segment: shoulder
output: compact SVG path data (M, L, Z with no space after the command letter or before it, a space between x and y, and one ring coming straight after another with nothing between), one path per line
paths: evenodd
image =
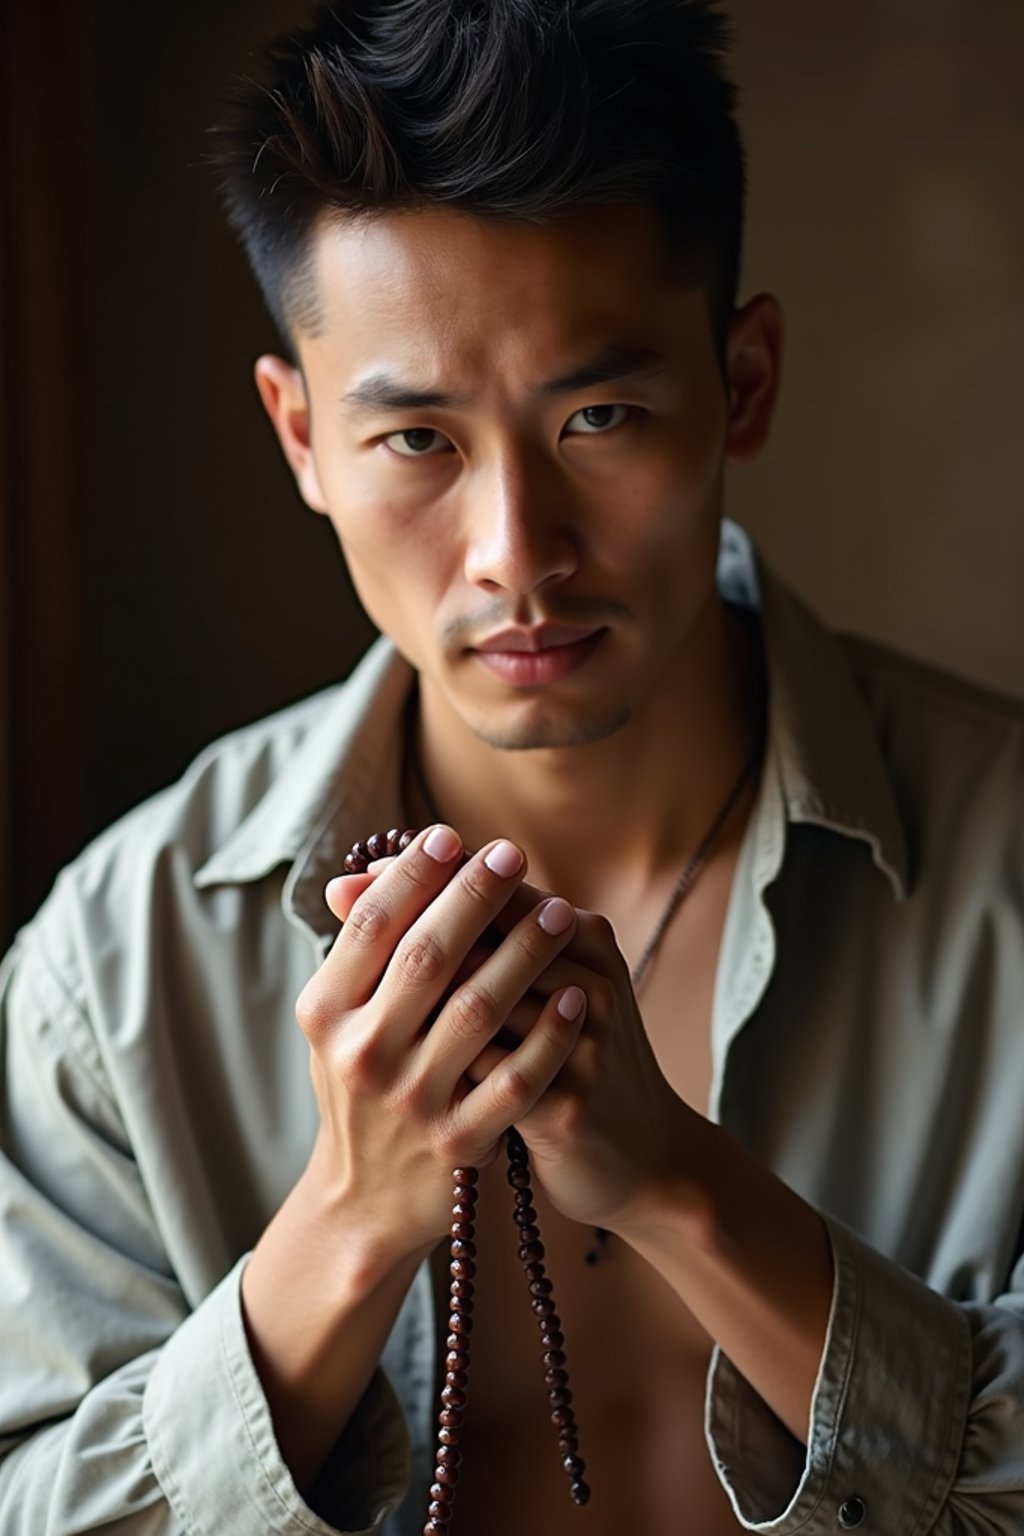
M866 699L911 713L918 721L930 722L953 731L973 734L979 729L988 734L1019 738L1024 725L1024 700L988 688L879 643L856 635L840 634L838 640Z
M289 768L324 718L337 707L346 685L339 684L229 733L206 745L177 781L145 800L92 840L64 873L89 887L108 878L111 865L127 856L136 867L168 849L194 873L252 813Z
M45 1035L60 1058L75 1062L108 1099L128 1058L148 1050L164 1008L175 1018L167 1050L177 1050L190 1032L216 1031L220 1013L231 1018L231 988L243 989L249 951L273 956L273 971L286 973L298 941L282 914L281 891L307 793L312 806L322 787L306 769L311 759L326 758L330 741L343 740L354 686L358 694L357 672L352 678L209 743L177 781L144 801L97 836L61 871L42 906L17 937L4 968L5 1007L40 1041ZM249 829L267 856L262 868L233 884L206 890L198 877L204 866Z
M912 848L959 848L969 856L982 860L986 849L1004 864L1007 858L1024 860L1024 703L879 644L857 637L839 637L869 716Z
M346 744L375 699L394 652L378 642L343 682L229 733L205 747L178 780L132 809L95 838L63 870L28 930L63 976L95 969L104 956L116 968L119 956L173 948L180 939L190 949L210 937L211 929L238 921L230 895L202 889L201 871L219 855L247 841L254 851L244 872L238 859L240 881L254 887L262 877L292 860L323 810L324 798L333 780L343 775Z
M886 754L918 759L934 768L940 755L955 769L976 770L999 760L1020 764L1024 740L1024 701L997 692L885 646L856 636L838 636Z

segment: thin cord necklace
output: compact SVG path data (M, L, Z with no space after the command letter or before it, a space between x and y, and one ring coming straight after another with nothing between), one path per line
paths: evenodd
M682 901L692 887L708 856L711 849L753 775L761 758L763 743L763 729L759 727L754 744L747 759L710 825L681 872L674 888L637 963L631 972L631 982L635 995L639 993L640 985L668 927Z
M634 994L638 995L643 979L679 906L690 890L706 862L710 851L758 766L763 749L763 723L758 726L752 748L738 775L704 835L685 864L636 964L631 971L631 982ZM408 757L416 788L429 814L429 821L443 822L444 818L426 782L415 740L415 733L410 729L407 736L409 746Z
M449 1536L461 1460L459 1442L467 1401L476 1266L475 1229L478 1171L469 1167L454 1169L449 1240L449 1313L447 1326L444 1385L441 1392L434 1473L423 1536ZM528 1150L519 1132L511 1126L506 1134L507 1178L513 1192L519 1259L528 1285L531 1306L540 1330L544 1379L551 1421L556 1430L561 1465L570 1482L570 1496L577 1505L587 1504L591 1494L579 1445L563 1332L544 1264L545 1251L533 1206ZM630 977L636 995L671 920L707 860L709 852L757 767L763 748L764 720L762 715L753 748L708 829L684 867ZM418 835L411 829L401 832L394 828L355 843L343 864L348 873L361 873L372 860L400 853ZM425 781L412 729L407 729L408 759L421 797L433 821L444 821ZM586 1253L586 1263L596 1263L610 1236L604 1229L594 1228L597 1246Z
M751 750L709 826L684 866L637 962L631 971L631 983L634 994L638 998L649 967L659 949L661 942L680 905L691 889L704 866L711 850L753 775L762 757L764 729L763 719L759 722ZM416 789L427 810L430 821L443 823L444 819L426 781L417 747L412 716L412 703L416 697L414 689L407 718L408 759ZM607 1254L610 1236L606 1229L595 1227L593 1231L593 1245L586 1250L583 1260L591 1267Z

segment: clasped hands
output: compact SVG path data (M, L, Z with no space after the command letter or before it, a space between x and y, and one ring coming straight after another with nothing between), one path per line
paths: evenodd
M699 1119L672 1089L657 1063L633 994L629 971L607 920L528 886L524 856L514 844L499 840L464 858L462 844L450 827L436 826L421 832L403 853L329 882L325 899L344 925L326 961L300 994L295 1012L309 1043L322 1126L314 1158L343 1201L385 1227L400 1216L409 1247L434 1244L447 1228L451 1167L488 1165L497 1156L505 1129L514 1123L529 1146L535 1181L566 1218L616 1231L638 1226L673 1191L682 1196L686 1138Z

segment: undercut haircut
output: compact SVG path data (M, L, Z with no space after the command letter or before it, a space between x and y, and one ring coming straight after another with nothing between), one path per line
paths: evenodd
M588 208L646 204L661 222L674 277L707 291L716 340L721 349L736 300L740 271L745 195L745 159L736 119L736 92L724 69L732 32L717 0L337 0L317 6L307 26L267 45L257 75L238 78L229 89L223 119L208 130L212 146L205 158L217 174L227 218L240 240L291 363L297 363L294 334L319 335L324 321L314 271L314 238L326 221L435 207L456 210L487 220L545 224Z

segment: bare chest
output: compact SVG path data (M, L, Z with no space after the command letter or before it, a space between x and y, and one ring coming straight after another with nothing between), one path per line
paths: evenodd
M500 1166L497 1178L487 1178L479 1225L480 1255L467 1414L461 1433L462 1466L452 1536L517 1536L526 1526L534 1536L562 1536L571 1523L592 1536L617 1536L629 1529L651 1536L733 1536L738 1527L710 1463L703 1432L703 1402L711 1342L656 1273L614 1239L596 1266L584 1261L593 1240L589 1231L558 1217L538 1196L538 1211L566 1347L579 1439L593 1498L583 1511L573 1507L548 1411L538 1328L517 1258L509 1192ZM437 1280L443 1286L443 1255Z
M652 1536L732 1536L740 1529L711 1465L703 1430L703 1406L711 1340L661 1276L620 1241L612 1239L594 1265L586 1260L595 1247L594 1232L562 1217L536 1189L535 1200L556 1304L564 1331L580 1444L594 1496L584 1511L573 1508L548 1412L539 1334L517 1253L518 1237L503 1156L481 1175L477 1228L478 1262L468 1411L461 1435L462 1467L451 1536L511 1536L528 1526L533 1536L562 1536L569 1527L598 1536L636 1529ZM645 1020L663 1070L678 1091L699 1109L706 1107L710 1077L709 1021L713 978L691 971L683 993L675 957L652 974L643 994ZM439 1333L443 1328L447 1256L442 1248L434 1259Z

